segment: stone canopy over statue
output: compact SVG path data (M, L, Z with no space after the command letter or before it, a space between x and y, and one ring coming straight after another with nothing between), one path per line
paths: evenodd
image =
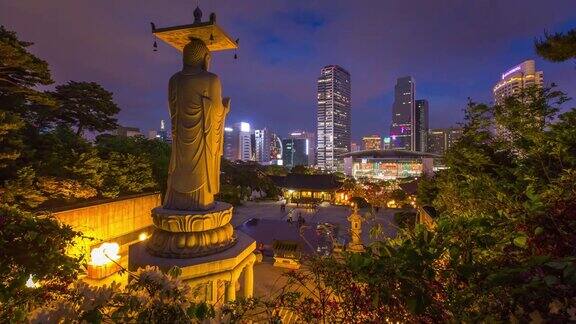
M220 184L220 165L223 149L223 138L225 118L230 109L230 98L222 98L221 84L218 76L208 71L211 57L207 46L201 39L191 38L189 43L183 48L183 69L172 76L169 82L168 93L169 107L172 126L172 150L168 172L168 185L163 207L167 209L180 210L207 210L212 208L214 204L214 196L219 192Z

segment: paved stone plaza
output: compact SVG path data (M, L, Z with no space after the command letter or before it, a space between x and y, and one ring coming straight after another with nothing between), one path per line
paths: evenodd
M351 212L350 208L346 206L337 206L327 205L321 206L316 210L305 208L298 208L293 204L286 206L286 211L282 211L280 202L247 202L243 206L235 207L234 211L234 215L231 222L237 230L240 230L250 235L259 243L270 244L274 239L285 240L298 240L300 236L295 222L299 214L303 216L310 231L315 231L316 224L329 223L339 226L339 237L348 237L349 223L347 219ZM396 228L393 222L393 215L400 210L396 209L382 209L373 217L365 217L370 220L363 223L363 229L362 238L365 243L371 242L369 235L370 228L376 224L382 225L385 236L396 236ZM260 220L255 225L244 224L252 218ZM363 217L370 213L370 209L360 209L360 213ZM286 220L291 211L294 221L292 225Z
M265 256L263 262L255 265L254 270L255 277L254 282L254 295L261 297L271 295L286 283L282 275L287 269L273 267L271 245L274 239L283 240L291 240L301 242L304 251L310 253L314 250L319 242L319 236L316 231L316 225L328 222L339 227L339 237L349 240L349 223L347 219L351 212L350 207L328 205L320 206L317 210L302 208L298 208L294 205L288 205L285 211L281 211L281 202L247 202L243 206L235 207L233 217L231 221L237 231L241 231L249 235L256 240L257 244L263 243L265 250ZM370 220L363 223L362 239L366 243L371 243L369 232L370 228L376 224L381 224L386 236L396 236L396 229L393 223L393 216L397 209L382 209L373 217L366 217ZM306 228L302 231L304 238L303 240L295 221L291 224L287 221L287 217L291 212L295 220L300 213L305 220ZM370 209L363 209L358 212L364 216L369 213ZM247 222L254 218L258 220L255 222Z

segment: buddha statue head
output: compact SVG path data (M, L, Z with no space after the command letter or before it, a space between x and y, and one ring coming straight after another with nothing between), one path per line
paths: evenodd
M211 57L210 52L205 43L201 40L197 38L190 38L190 42L184 47L183 52L183 63L185 67L200 68L208 72Z

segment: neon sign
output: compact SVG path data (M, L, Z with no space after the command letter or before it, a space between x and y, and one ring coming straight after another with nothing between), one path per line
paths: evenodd
M519 66L521 65L517 66L511 69L503 74L502 74L501 78L504 79L509 75L513 73L521 70L521 66Z

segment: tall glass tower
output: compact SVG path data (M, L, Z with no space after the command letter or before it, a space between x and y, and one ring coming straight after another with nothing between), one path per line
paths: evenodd
M338 158L339 155L349 152L351 147L351 88L350 73L338 65L330 65L322 68L320 76L317 81L318 87L317 101L318 105L317 116L317 164L322 170L335 171L343 168L343 160Z
M390 136L392 139L392 148L396 149L415 150L416 146L416 138L413 134L416 115L415 108L415 83L412 77L406 76L397 79L395 87L393 108L392 109L392 123L390 131Z
M414 130L415 144L416 144L413 150L422 152L426 152L427 148L427 138L429 126L429 105L428 100L422 99L420 100L416 100L415 115L415 125Z

